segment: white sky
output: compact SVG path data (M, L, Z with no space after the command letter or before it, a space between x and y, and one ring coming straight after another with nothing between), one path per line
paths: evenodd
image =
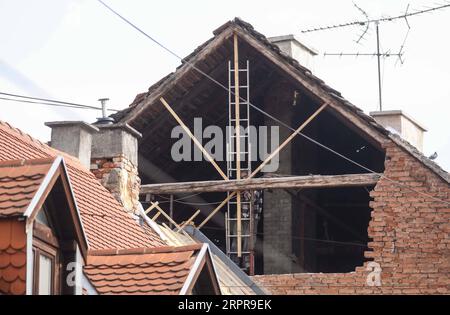
M129 105L137 93L145 91L153 83L175 69L179 61L148 40L109 12L95 0L0 0L0 91L68 101L98 106L97 98L110 97L110 107L120 109ZM363 18L351 1L318 0L266 1L209 1L205 0L185 1L104 0L144 30L181 55L186 56L204 41L212 36L212 31L237 15L253 25L256 30L268 36L295 34L320 52L315 61L317 75L367 113L377 109L377 92L376 59L371 57L324 57L323 52L375 52L375 32L372 28L363 45L354 43L362 29L358 26L332 31L301 34L300 29L343 22ZM439 153L438 163L446 169L450 170L450 102L450 44L448 33L450 26L450 8L433 13L409 18L411 29L405 48L405 65L396 64L394 56L382 62L383 73L384 109L402 109L430 129L425 138L425 154ZM0 118L44 141L49 140L50 130L44 126L44 121L63 120L86 120L92 122L100 113L95 111L53 108L39 105L15 103L0 100ZM403 12L409 2L411 10L437 5L436 0L426 1L354 0L374 18L383 15L396 15ZM382 51L397 52L408 30L404 21L381 24L380 28Z

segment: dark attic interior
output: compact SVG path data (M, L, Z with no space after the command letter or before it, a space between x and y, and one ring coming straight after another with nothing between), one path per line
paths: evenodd
M249 253L239 258L236 254L236 241L227 236L236 233L236 222L226 220L227 206L225 206L200 229L249 274L276 274L298 272L350 272L363 264L368 240L368 224L370 219L369 192L375 187L373 183L347 186L304 188L261 188L248 191L251 220L241 222L243 235L251 234L251 238L243 238L243 248ZM270 172L260 172L254 177L259 178L291 177L296 176L366 174L370 172L336 155L332 150L336 151L378 173L384 172L385 153L377 143L331 107L327 107L301 131L329 149L320 146L299 134L280 151L278 168ZM200 150L190 141L190 161L175 161L172 157L173 145L180 139L172 135L173 130L178 124L159 101L155 101L131 123L144 135L139 141L139 172L142 185L167 183L209 181L222 179L211 163L205 160L194 161L195 154L202 156ZM245 71L241 72L240 85L249 87L250 103L295 129L308 119L324 102L282 70L257 49L244 40L238 40L239 68L246 69L248 60L248 83ZM186 70L181 65L177 72L168 76L150 88L148 93L138 95L134 103L140 102L165 82L175 82L162 95L190 130L204 131L207 126L218 126L224 131L235 113L230 111L233 98L225 89L193 69ZM200 213L195 219L196 225L204 220L227 196L227 191L207 192L150 193L141 193L141 200L145 208L155 201L177 222L187 221L199 208ZM233 72L229 70L229 63L233 66L234 54L234 40L231 36L222 43L213 47L204 58L197 61L196 66L225 87L234 86ZM258 130L260 126L278 127L279 139L274 149L294 132L250 106L248 110L244 103L240 108L240 117L249 116L249 123ZM268 144L263 148L259 142L251 144L252 154L251 169L255 170L271 152L272 139L268 131ZM217 159L217 163L222 170L228 170L224 151L221 159ZM211 138L194 132L195 136L203 138L202 144L206 145ZM194 120L201 118L201 129L194 125ZM186 59L191 59L205 47L201 47ZM246 96L247 90L240 87L240 94ZM225 131L222 137L224 146L227 142ZM157 221L169 223L161 216ZM248 149L245 144L241 151Z

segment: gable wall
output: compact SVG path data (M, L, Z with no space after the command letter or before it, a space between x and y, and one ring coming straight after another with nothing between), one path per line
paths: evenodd
M369 261L351 273L333 274L293 274L256 276L252 278L272 294L437 294L449 294L450 268L450 205L430 199L382 178L371 193L372 218L368 230L369 236L373 241L368 244L371 251L366 252L365 256L381 266L381 286L369 286L366 280L374 268L368 268ZM448 184L416 159L390 141L386 145L385 175L391 179L404 183L417 190L446 201L450 201L450 188Z

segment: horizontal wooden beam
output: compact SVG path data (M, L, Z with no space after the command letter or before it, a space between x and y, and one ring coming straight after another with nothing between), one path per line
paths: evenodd
M209 192L220 192L248 190L269 189L300 188L326 188L339 187L368 186L375 185L380 178L380 174L374 174L369 174L324 175L297 176L281 177L267 177L237 180L229 180L227 181L221 180L189 182L167 183L142 185L140 190L141 194L169 194L186 193Z

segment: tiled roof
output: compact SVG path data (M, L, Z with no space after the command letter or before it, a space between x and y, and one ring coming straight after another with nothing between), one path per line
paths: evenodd
M0 218L23 215L27 207L38 189L51 166L53 159L37 159L33 160L26 160L4 161L0 161Z
M20 221L11 219L0 220L0 294L11 294L18 295L25 294L26 288L26 242L25 225L24 221Z
M8 124L0 121L0 161L11 160L53 158L59 155L63 156L67 164L67 169L88 241L90 249L127 248L162 246L166 245L154 231L148 229L144 230L131 215L127 213L114 197L100 184L92 173L88 170L76 159L62 152L58 151L12 127Z
M215 252L215 247L212 242L209 244L213 261L215 266L220 287L223 295L250 295L261 294L260 291L256 292L254 290L255 283L249 284L251 280L244 272L241 276L230 267L230 265L235 263L229 259L224 258L225 256L219 248ZM202 232L194 228L187 227L185 232L189 233L189 236L183 234L169 229L161 225L159 228L168 240L169 245L176 246L183 246L193 244L198 244L202 243L191 233L198 235ZM241 277L247 277L246 278L247 282L246 284ZM223 254L224 255L219 255L219 251ZM236 265L235 265L236 269L240 268Z
M179 294L188 276L194 262L197 254L201 247L201 244L188 246L176 247L143 248L124 250L106 250L90 251L88 255L88 260L84 270L93 285L100 294L157 294L170 295Z

